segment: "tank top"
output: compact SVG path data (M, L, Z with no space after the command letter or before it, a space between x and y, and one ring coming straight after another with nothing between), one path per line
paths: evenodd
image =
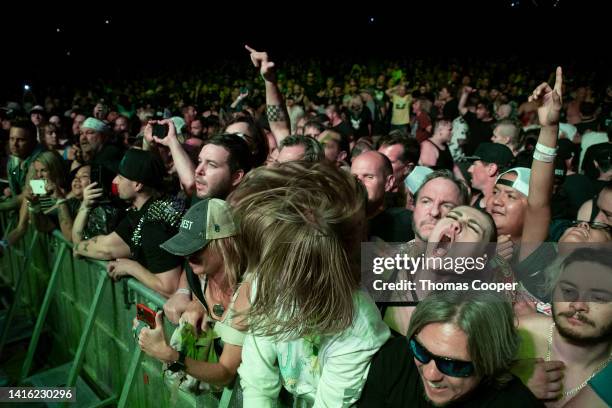
M447 144L446 149L442 150L434 143L428 139L425 141L432 144L438 151L438 157L435 166L432 167L434 170L445 169L452 171L454 167L454 161Z

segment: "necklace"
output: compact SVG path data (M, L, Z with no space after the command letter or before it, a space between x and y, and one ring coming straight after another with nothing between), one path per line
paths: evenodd
M583 382L577 386L562 393L564 397L572 397L578 393L582 389L586 386L588 382L598 374L606 365L612 361L612 352L609 357L595 368L592 374L587 378ZM552 349L552 342L555 323L553 322L550 328L549 333L548 339L547 350L545 358L545 361L550 361L551 357Z

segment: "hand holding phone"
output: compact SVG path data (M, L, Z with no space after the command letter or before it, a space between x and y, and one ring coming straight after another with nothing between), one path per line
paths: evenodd
M152 329L156 328L155 318L157 313L145 305L140 303L137 306L137 319L145 323Z
M35 180L30 180L30 186L34 195L45 195L47 194L46 185L46 180L33 179Z
M165 138L168 133L168 125L166 124L162 124L157 123L153 124L153 136L155 136L159 138Z

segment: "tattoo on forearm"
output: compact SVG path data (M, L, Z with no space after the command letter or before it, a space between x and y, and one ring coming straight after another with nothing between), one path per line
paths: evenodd
M280 105L266 105L266 114L269 122L277 122L286 121L287 117L284 108Z

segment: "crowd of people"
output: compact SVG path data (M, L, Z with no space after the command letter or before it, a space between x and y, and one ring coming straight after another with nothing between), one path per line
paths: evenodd
M463 67L390 64L384 67L346 66L346 77L323 76L320 67L278 69L267 53L245 47L254 69L243 77L230 77L235 69L214 71L218 80L141 82L116 91L93 86L94 92L79 92L70 100L47 94L42 105L31 99L8 103L0 112L7 184L0 205L0 211L14 212L18 220L0 243L0 250L7 251L25 235L29 225L44 233L59 229L78 257L108 260L107 272L114 281L130 276L168 299L155 324L134 332L139 346L173 373L180 372L216 388L240 380L244 406L275 407L283 388L297 406L361 406L365 407L436 406L608 406L612 404L612 251L612 85L570 82L560 66L552 75L520 71L508 75L504 66L477 66L476 76L462 75ZM482 274L488 282L512 285L506 292L416 289L398 292L384 302L371 299L361 260L363 243L373 243L384 253L394 242L409 257L486 258ZM190 325L198 334L213 333L216 359L196 358L164 337L162 315L173 323ZM473 280L475 275L441 267L416 270L415 278L443 284ZM398 270L390 271L392 281L407 278Z

